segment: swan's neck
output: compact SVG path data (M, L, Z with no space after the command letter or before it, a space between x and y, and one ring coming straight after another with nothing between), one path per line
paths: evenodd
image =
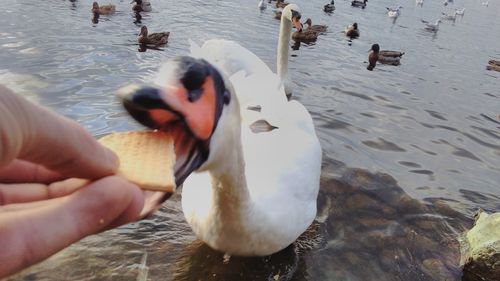
M217 213L221 220L230 222L241 221L237 218L246 207L249 200L249 194L245 174L245 164L241 140L241 134L240 127L236 126L236 130L222 134L224 141L220 143L223 148L224 154L220 156L209 170L212 180L213 206L217 206Z
M277 52L278 50L277 57L277 73L280 79L284 85L286 90L289 86L290 80L288 72L288 52L290 41L290 36L292 28L292 24L291 21L282 16L281 20L279 36L278 47Z

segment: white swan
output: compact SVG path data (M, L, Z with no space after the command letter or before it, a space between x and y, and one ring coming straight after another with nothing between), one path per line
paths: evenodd
M229 254L245 256L259 256L272 254L288 246L304 232L315 218L321 166L321 149L310 114L299 102L286 100L282 82L292 22L298 21L300 14L296 5L290 4L284 9L278 50L281 75L274 74L257 56L234 42L221 40L209 40L202 47L192 46L192 56L178 58L164 65L154 87L130 88L122 89L120 94L129 113L143 124L153 128L165 129L174 135L177 159L175 170L177 184L183 183L182 198L183 211L187 221L198 237L213 248ZM248 105L260 108L260 112L248 109Z
M260 2L258 4L258 8L262 10L266 9L267 7L267 3L266 1L268 0L260 0Z

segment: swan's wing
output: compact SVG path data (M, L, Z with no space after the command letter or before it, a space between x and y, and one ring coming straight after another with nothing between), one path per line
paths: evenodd
M269 67L258 57L254 54L234 41L230 41L221 39L213 39L205 42L201 48L201 57L221 68L229 76L230 76L239 71L244 70L247 74L262 73L267 73L271 74L273 73Z

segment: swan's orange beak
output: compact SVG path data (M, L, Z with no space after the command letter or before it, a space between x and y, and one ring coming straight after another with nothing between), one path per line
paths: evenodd
M300 20L295 17L292 20L292 22L294 26L299 32L302 31L302 23L301 25Z
M200 167L208 158L211 137L216 128L224 106L229 103L229 95L221 75L217 70L206 61L189 57L182 57L168 63L168 77L164 77L167 85L161 87L141 86L128 86L118 90L118 95L121 99L125 108L133 118L147 127L167 132L173 137L176 156L175 174L177 186L180 186L189 174Z

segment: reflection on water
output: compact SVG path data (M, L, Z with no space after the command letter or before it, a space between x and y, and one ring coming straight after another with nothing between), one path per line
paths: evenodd
M488 34L500 34L500 23L497 19L498 3L486 8L477 3L458 0L444 8L441 2L428 2L422 7L409 3L395 24L388 20L385 7L394 5L387 0L368 2L366 9L351 8L349 2L338 2L334 14L322 13L325 0L297 1L301 7L303 16L328 25L328 32L321 35L313 45L300 44L291 46L290 71L293 81L293 97L305 105L313 116L324 153L318 216L312 227L293 245L271 257L251 258L227 257L210 249L197 240L184 220L180 206L180 194L173 196L153 218L87 238L42 263L8 280L134 280L147 269L148 280L459 280L457 235L471 226L473 213L480 207L490 212L500 211L500 178L499 73L484 70L489 59L500 59L499 39L475 31L489 30ZM0 81L31 99L80 122L96 136L114 131L134 130L140 127L125 114L113 93L124 84L149 82L160 65L167 58L187 54L189 38L199 43L211 38L224 38L238 41L255 53L274 69L279 21L275 20L272 6L261 12L255 3L242 0L172 1L154 1L152 13L134 14L128 1L116 2L117 14L95 18L90 13L91 0L41 2L5 0L0 19ZM365 63L370 46L378 42L382 48L405 51L400 67L379 65L374 72L367 72ZM138 26L146 25L152 30L172 31L169 44L159 50L137 46ZM436 33L425 31L420 19L436 19L446 9L466 7L467 14L453 22L443 22ZM349 47L343 29L352 22L358 22L361 34Z

